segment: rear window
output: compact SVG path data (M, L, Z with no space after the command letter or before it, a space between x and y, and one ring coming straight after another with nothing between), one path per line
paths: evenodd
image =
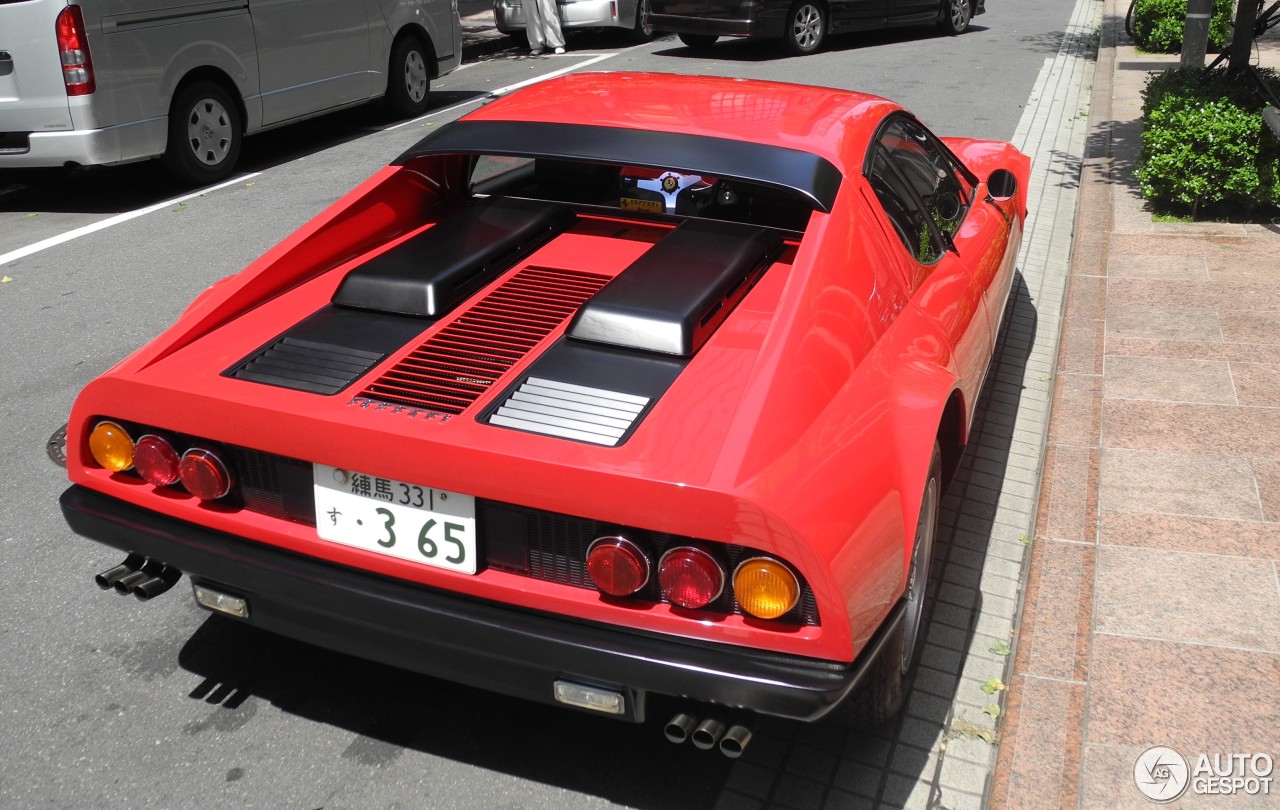
M475 156L470 179L473 194L515 196L610 209L641 215L691 217L746 223L803 232L813 209L812 201L796 191L734 178L723 178L694 171L635 166L541 157L537 158L490 155Z

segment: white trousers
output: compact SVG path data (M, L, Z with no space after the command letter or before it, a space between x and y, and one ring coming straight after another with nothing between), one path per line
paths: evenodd
M553 48L564 47L565 41L562 33L556 0L522 0L525 16L525 24L528 41L531 49L538 50L548 47Z

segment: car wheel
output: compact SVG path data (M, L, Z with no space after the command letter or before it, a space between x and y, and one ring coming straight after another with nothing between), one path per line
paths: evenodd
M176 96L171 105L168 123L168 140L162 161L170 174L184 183L205 184L224 179L232 173L238 160L244 134L239 107L224 88L214 82L200 81L186 86Z
M635 23L629 34L629 38L634 42L644 43L652 40L656 33L649 17L649 0L638 0L637 5Z
M810 0L797 0L788 11L786 26L783 37L783 47L789 54L803 55L813 53L821 46L826 34L826 13L822 6Z
M939 25L944 32L950 35L958 35L968 30L972 17L972 0L943 0Z
M430 71L427 52L419 39L413 36L406 36L397 41L390 57L386 103L392 113L399 117L415 117L426 112L429 103Z
M897 715L905 703L911 682L918 664L920 643L924 628L925 603L941 492L941 449L935 444L921 503L904 598L906 602L904 616L893 636L888 641L856 690L832 712L832 719L847 725L864 728L882 725Z
M682 33L678 35L679 40L688 48L696 50L705 50L711 48L719 38L715 35L693 34L688 34Z

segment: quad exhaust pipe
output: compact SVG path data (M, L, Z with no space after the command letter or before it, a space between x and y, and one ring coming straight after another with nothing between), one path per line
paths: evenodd
M681 712L673 716L664 727L664 737L674 744L680 744L688 740L699 750L710 750L716 747L724 755L730 758L739 758L752 738L752 731L739 723L726 727L725 722L711 717L700 720L692 714Z
M103 571L95 576L95 583L104 590L112 589L121 594L132 594L141 601L146 601L167 591L181 578L182 572L174 567L132 552L121 564Z

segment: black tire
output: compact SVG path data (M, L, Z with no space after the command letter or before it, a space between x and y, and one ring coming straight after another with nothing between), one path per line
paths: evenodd
M219 181L231 175L237 163L244 136L244 129L239 107L222 86L210 81L196 81L177 92L170 108L166 149L162 159L166 169L173 177L186 184L202 185Z
M887 642L861 683L831 715L833 721L857 728L872 728L883 725L895 717L904 705L919 662L919 652L924 632L925 597L927 593L941 491L941 454L939 446L935 444L923 495L904 599L908 600L906 613L896 632Z
M385 98L387 108L393 115L403 118L416 117L425 113L429 107L431 62L429 53L418 37L408 35L402 37L395 43L390 58L388 73L388 85Z
M637 0L636 17L633 27L628 33L628 39L633 42L642 43L652 40L657 33L649 19L649 0Z
M812 53L819 49L824 41L827 31L827 16L825 7L815 0L796 0L788 11L783 37L783 47L786 52L795 55L804 55Z
M678 36L679 40L687 47L694 50L706 50L711 48L718 41L718 36L714 35L680 33Z
M958 35L967 31L970 26L973 14L973 0L943 0L938 24L941 30L949 35Z

